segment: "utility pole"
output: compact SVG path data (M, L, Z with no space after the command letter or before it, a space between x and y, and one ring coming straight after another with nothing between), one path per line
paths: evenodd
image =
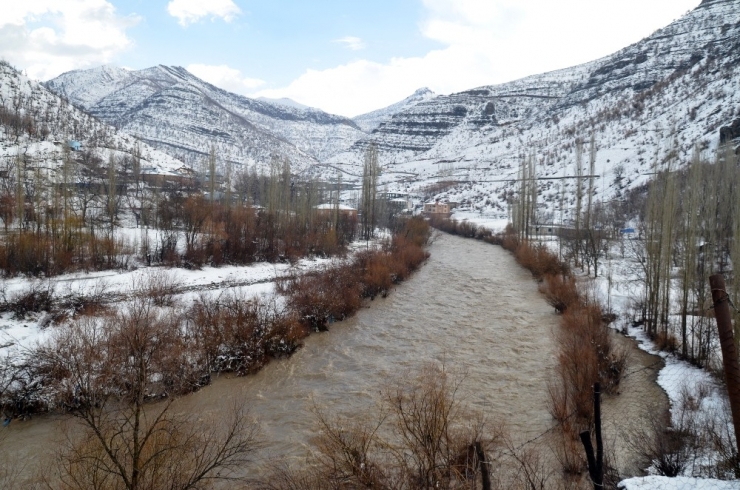
M722 352L723 358L723 365L735 432L737 435L740 428L740 365L733 335L732 317L729 305L729 296L726 291L725 279L720 273L709 277L710 285ZM736 443L738 454L740 454L740 437L736 437Z

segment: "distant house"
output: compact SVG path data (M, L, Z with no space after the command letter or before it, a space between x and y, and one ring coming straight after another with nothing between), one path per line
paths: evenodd
M322 216L328 218L332 216L335 210L338 210L340 216L354 218L356 219L358 215L357 209L344 205L340 204L338 205L330 203L324 203L326 204L321 204L314 207L317 212L317 216Z
M169 171L160 170L155 167L145 167L141 169L141 180L149 185L157 187L163 187L169 185L192 186L194 183L194 173L183 171L184 167L173 172Z
M67 144L70 150L75 151L80 151L82 146L80 142L75 140L68 140Z
M194 180L197 176L197 172L191 168L186 166L183 166L174 171L178 174L189 177Z
M397 192L386 192L382 194L381 193L381 197L387 199L387 200L400 199L406 199L409 197L409 193Z
M448 217L451 215L450 208L449 204L437 202L424 203L423 213L425 216L432 217Z
M413 209L412 201L410 199L398 198L394 198L387 201L387 205L390 210L395 213L411 212Z

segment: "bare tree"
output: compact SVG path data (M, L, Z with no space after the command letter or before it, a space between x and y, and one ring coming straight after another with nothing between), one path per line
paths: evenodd
M491 463L486 458L492 453L495 443L503 440L498 429L487 435L482 417L472 412L460 401L458 392L463 377L449 373L444 367L429 365L414 376L404 375L384 390L379 410L372 414L350 420L336 417L316 410L321 432L316 445L317 455L306 470L298 471L279 467L258 487L275 490L324 488L341 489L368 488L387 489L417 489L446 488L491 489Z
M187 362L182 335L176 319L164 317L145 294L138 294L130 309L101 321L86 319L59 331L51 344L39 351L42 367L52 374L66 406L80 423L82 436L70 435L58 459L55 474L47 479L54 488L83 489L121 489L134 490L156 488L184 489L203 488L209 481L239 479L236 471L257 447L257 425L249 421L242 408L236 405L229 418L216 420L199 420L173 411L174 395L188 390L202 372ZM164 401L153 404L147 402L163 397Z

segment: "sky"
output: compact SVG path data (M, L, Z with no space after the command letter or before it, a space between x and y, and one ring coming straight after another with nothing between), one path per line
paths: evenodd
M642 39L699 5L698 0L265 0L0 0L0 57L37 80L48 80L70 70L109 64L141 70L159 64L183 66L198 77L227 90L253 97L286 98L336 114L351 117L393 104L423 87L446 94L576 65L603 57Z

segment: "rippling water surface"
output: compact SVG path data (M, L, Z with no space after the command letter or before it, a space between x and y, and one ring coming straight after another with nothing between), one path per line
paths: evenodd
M223 377L199 392L188 396L177 403L177 410L206 415L222 412L232 399L245 400L251 412L260 422L267 445L260 455L263 460L287 459L293 462L302 462L309 452L316 427L311 409L314 404L332 412L352 416L372 410L388 380L418 369L430 362L444 363L449 370L466 372L461 393L466 402L493 423L504 422L518 442L537 436L553 425L547 409L547 380L556 364L553 339L559 319L540 295L529 273L517 265L511 256L501 248L442 234L430 248L431 257L427 264L408 281L395 289L388 298L375 300L350 320L332 325L330 332L309 336L303 348L290 358L274 362L254 376L229 379ZM656 389L648 371L642 378L633 377L630 381L636 388L637 398L607 402L607 410L622 415L644 397L656 397ZM48 419L22 429L13 435L25 441L25 450L34 455L33 445L49 438L49 426L55 422ZM637 366L654 361L639 357Z

